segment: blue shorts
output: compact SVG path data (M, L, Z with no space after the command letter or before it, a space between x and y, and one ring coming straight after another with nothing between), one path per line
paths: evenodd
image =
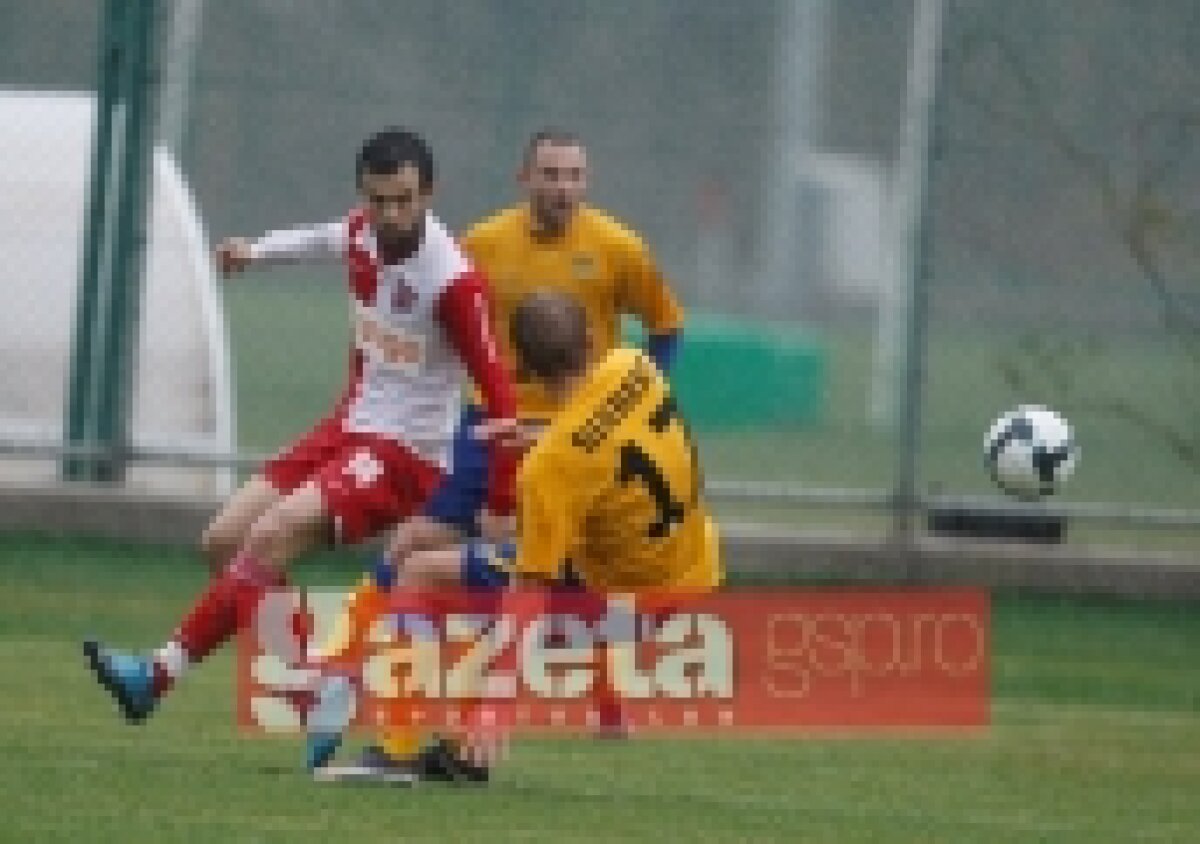
M516 546L514 542L493 543L475 540L462 544L460 583L467 590L491 591L505 588L509 582L516 555ZM374 584L381 589L391 589L395 584L395 570L386 557L380 557L373 564L371 574ZM584 587L583 581L568 563L552 588L561 591L582 591Z
M515 542L490 543L481 541L471 541L461 545L460 585L468 590L492 591L502 589L508 584L516 553ZM374 563L370 573L375 586L383 590L390 590L396 583L396 571L386 556L380 556Z
M461 579L462 585L469 590L485 590L502 589L508 585L516 555L515 542L492 543L480 541L472 541L462 545Z
M474 436L474 428L485 420L484 413L479 406L468 403L464 407L451 447L451 465L441 484L425 504L424 515L438 522L452 526L468 536L478 535L478 513L486 504L488 488L489 460L486 442Z

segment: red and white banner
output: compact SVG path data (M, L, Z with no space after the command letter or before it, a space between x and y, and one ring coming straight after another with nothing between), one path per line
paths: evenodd
M486 707L488 718L517 729L585 729L599 724L607 707L619 706L624 720L639 731L670 732L978 727L989 723L989 604L986 592L970 589L779 589L693 595L613 596L452 593L387 595L357 606L351 626L343 616L350 598L342 593L275 592L262 603L255 628L242 638L239 663L239 719L245 727L271 730L300 728L307 722L319 679L332 673L352 679L351 722L453 728ZM316 655L332 641L342 641L331 655Z

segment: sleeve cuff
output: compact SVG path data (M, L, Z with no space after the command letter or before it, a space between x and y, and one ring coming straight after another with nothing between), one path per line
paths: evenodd
M653 333L648 336L647 343L647 353L662 373L668 374L673 366L680 342L680 331L676 330L666 333Z

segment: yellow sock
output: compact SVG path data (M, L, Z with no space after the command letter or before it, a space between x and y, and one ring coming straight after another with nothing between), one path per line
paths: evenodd
M414 727L406 726L390 726L381 728L380 735L380 744L382 748L389 756L399 759L414 757L421 748L423 736L420 730Z

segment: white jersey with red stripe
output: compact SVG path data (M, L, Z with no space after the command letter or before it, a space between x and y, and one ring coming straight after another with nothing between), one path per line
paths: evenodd
M442 292L474 270L444 225L431 212L426 215L421 244L409 258L397 264L382 265L379 250L365 210L358 209L339 220L317 227L270 232L251 245L254 263L283 263L340 257L346 261L351 298L354 343L350 381L334 412L346 430L398 439L422 457L449 469L449 448L461 408L461 393L468 376L461 357L451 345L436 312Z

